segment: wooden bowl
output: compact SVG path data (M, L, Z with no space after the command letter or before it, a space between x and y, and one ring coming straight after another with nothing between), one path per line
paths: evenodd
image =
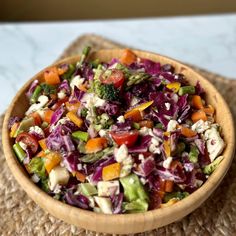
M159 55L147 52L139 51L134 51L138 56L156 61L158 61L163 64L168 63L174 66L177 73L183 73L191 84L195 84L198 80L206 91L206 100L216 108L216 120L221 126L223 130L224 139L227 145L223 153L224 158L216 170L200 188L192 194L186 198L169 207L160 209L153 210L143 213L120 215L109 215L96 213L80 209L61 202L52 198L44 192L32 182L19 163L12 149L13 140L9 136L9 132L7 127L10 116L22 116L29 105L25 93L33 80L37 79L41 80L43 72L47 69L40 72L25 84L16 95L8 109L5 116L3 127L2 139L4 152L8 164L13 174L18 182L31 198L39 205L54 216L79 227L99 232L123 234L128 233L135 233L142 232L163 226L169 224L182 218L197 208L207 199L220 183L225 175L230 165L233 158L235 138L234 133L234 128L232 116L226 103L220 94L211 83L187 66L180 63L172 59ZM99 58L102 61L108 61L115 57L120 57L122 50L118 49L112 50L102 50L95 53L91 54L91 59ZM80 57L76 56L60 61L54 65L59 65L67 62L69 63L78 61Z

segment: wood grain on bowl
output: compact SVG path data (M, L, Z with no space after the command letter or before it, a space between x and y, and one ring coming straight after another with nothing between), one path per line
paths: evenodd
M170 223L180 219L194 210L198 207L206 200L219 184L225 175L232 161L234 149L234 128L232 116L227 105L222 97L212 84L187 66L169 58L159 55L147 52L135 51L138 56L160 62L163 64L167 63L172 64L175 68L177 73L180 72L184 74L188 80L190 84L195 84L198 80L206 91L206 100L216 108L216 121L221 125L223 133L224 139L227 145L223 153L224 159L219 166L213 173L202 187L186 198L167 208L153 210L143 213L120 215L112 215L100 214L80 209L55 200L45 193L30 180L18 162L12 150L12 141L9 137L7 125L11 116L22 116L28 107L27 99L25 93L31 83L35 79L42 79L43 70L31 79L16 95L8 109L4 120L2 136L3 146L7 162L13 174L18 182L31 198L44 209L53 215L67 222L86 229L107 233L134 233L147 231ZM91 54L91 59L99 58L102 61L108 61L115 57L119 57L123 51L119 49L112 50L102 50ZM72 57L54 64L59 65L69 61L69 63L78 61L79 57Z

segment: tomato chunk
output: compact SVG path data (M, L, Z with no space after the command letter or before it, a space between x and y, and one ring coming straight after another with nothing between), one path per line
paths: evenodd
M21 133L17 136L16 141L17 142L21 142L25 144L30 150L33 154L37 152L38 148L38 142L34 136L26 132L22 132L24 133Z
M111 135L114 140L119 146L123 144L124 144L128 147L130 147L134 145L137 140L138 136L138 131L134 130L133 131L129 131L115 132L111 132Z
M124 75L122 71L116 69L112 70L112 71L111 75L106 78L103 78L101 79L102 83L107 84L113 84L115 88L121 88L124 82Z

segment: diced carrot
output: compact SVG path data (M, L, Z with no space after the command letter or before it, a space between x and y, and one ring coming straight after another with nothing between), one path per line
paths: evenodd
M120 173L121 167L120 163L115 163L104 167L102 171L102 179L105 181L107 181L115 179L120 177Z
M42 157L46 156L45 152L42 150L35 156L38 157Z
M61 157L59 153L55 152L52 152L48 153L45 157L45 161L44 165L47 172L50 173L51 170L61 162Z
M192 100L192 106L197 109L202 109L203 107L203 105L201 97L198 95L193 95Z
M60 83L60 79L57 68L55 67L53 67L49 69L44 72L44 78L46 83L50 85L56 85Z
M165 153L167 157L170 157L171 155L170 141L168 140L164 140L163 145Z
M95 153L105 148L106 146L107 148L107 139L102 137L97 137L99 138L93 138L88 140L85 146L86 153Z
M137 58L137 56L129 49L125 49L122 54L120 60L120 62L124 64L129 65L135 62Z
M173 190L174 182L171 180L166 180L165 185L165 192L172 192Z
M49 124L50 124L52 116L54 112L50 109L46 109L45 111L44 109L44 116L43 120Z
M197 133L194 131L184 126L181 126L181 134L186 137L192 137L196 135Z
M10 133L10 137L13 138L15 135L18 128L20 124L20 122L16 122L12 125Z
M207 121L207 117L205 112L203 110L199 110L195 112L194 112L191 117L191 118L194 123L200 120Z
M178 82L172 82L174 83L170 83L166 85L167 88L172 90L176 93L177 93L181 86L182 85Z
M72 103L66 102L65 104L68 111L70 111L76 113L77 112L79 107L80 107L80 102Z
M38 141L39 144L42 149L43 151L44 149L44 151L48 149L47 147L46 140L47 139L42 139Z
M138 122L142 120L142 115L140 111L138 110L133 109L129 111L124 114L124 118L126 119L130 119L135 122Z
M86 92L87 92L88 88L87 90L86 84L82 84L79 86L79 90Z
M39 116L38 112L33 112L35 113L31 113L30 116L34 118L34 121L35 125L40 126L42 122L40 115Z
M83 122L83 120L77 116L74 112L71 111L67 113L66 116L68 118L75 124L80 128L82 126Z
M207 105L209 106L202 109L207 115L213 115L215 111L214 107L210 105Z
M139 122L140 127L142 127L153 128L154 124L153 125L153 121L149 120L143 120Z
M78 171L76 171L75 175L78 181L79 180L81 182L85 182L86 178L86 176L80 172Z

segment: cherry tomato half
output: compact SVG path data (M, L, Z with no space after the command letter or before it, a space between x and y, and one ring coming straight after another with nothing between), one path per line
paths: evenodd
M21 142L25 144L31 151L33 154L37 152L38 148L38 142L34 136L26 132L22 132L24 133L21 133L17 136L16 141L17 142Z
M101 79L102 83L107 84L113 84L115 88L121 88L124 82L124 75L122 71L114 69L114 71L113 69L111 75L106 78L103 78Z
M123 144L124 144L128 147L130 147L134 145L138 137L138 131L134 130L132 131L127 131L115 132L111 132L111 135L114 140L119 146Z

